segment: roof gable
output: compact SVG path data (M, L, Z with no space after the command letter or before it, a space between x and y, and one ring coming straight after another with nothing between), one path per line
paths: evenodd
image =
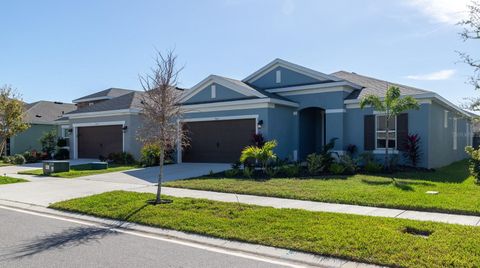
M272 85L270 88L301 85L319 83L341 81L337 77L325 74L278 58L271 62L242 80L243 82L264 88L269 88L268 84L266 81L260 82L258 80L267 79ZM282 79L285 75L285 82L281 83L276 83L275 78L275 73L277 70L282 71ZM288 81L290 77L290 81Z
M246 98L250 97L251 98L262 98L266 96L248 85L242 82L237 80L216 75L211 75L206 78L197 84L189 90L185 92L185 94L182 99L182 103L185 103L196 95L202 91L207 87L213 84L217 84L223 87L233 91Z

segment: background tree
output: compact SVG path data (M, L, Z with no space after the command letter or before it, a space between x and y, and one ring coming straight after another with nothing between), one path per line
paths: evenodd
M465 41L472 40L476 40L480 41L480 1L472 1L468 6L468 18L458 23L463 26L463 30L460 34L461 38ZM464 52L458 52L462 60L467 64L473 68L473 75L469 79L469 83L474 86L475 90L480 90L480 59L476 59L470 55ZM465 108L475 111L480 111L480 98L470 98Z
M144 91L141 102L142 108L142 126L137 134L140 140L145 144L156 145L160 148L159 163L159 169L157 192L156 198L153 203L156 204L165 203L170 201L161 199L161 185L163 180L164 166L166 152L174 149L179 142L183 146L187 145L187 140L180 120L183 116L184 112L182 106L179 105L183 92L177 88L178 78L179 72L183 69L176 66L177 56L170 50L165 56L158 52L155 61L155 66L151 69L151 73L140 77L140 82Z
M372 106L374 110L383 113L385 116L386 135L385 156L385 162L384 166L386 170L390 169L388 149L389 141L389 136L390 128L389 121L405 111L414 109L418 110L419 106L417 100L410 96L401 97L399 88L395 86L390 86L387 90L385 98L383 100L379 97L375 95L370 94L366 96L361 100L360 105L361 109L365 108L365 106Z
M42 152L46 154L49 159L54 157L53 156L56 148L57 142L57 131L54 129L50 130L52 131L44 132L43 135L39 141L40 141L42 148Z
M25 107L20 95L10 86L6 85L0 88L0 155L4 155L7 142L7 140L19 133L23 132L29 128L29 124L25 122Z

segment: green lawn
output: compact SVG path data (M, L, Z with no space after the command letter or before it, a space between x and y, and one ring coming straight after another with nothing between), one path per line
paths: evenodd
M390 176L357 175L348 177L293 179L278 178L261 181L245 179L219 178L202 178L167 182L164 186L246 194L337 203L353 204L394 208L413 209L427 211L449 212L480 215L480 185L475 184L473 178L468 175L466 161L461 161L433 172L398 173L394 175L396 182L392 180ZM439 195L427 195L425 191L438 191Z
M137 223L216 237L279 247L377 264L405 267L472 267L480 262L480 229L476 227L397 219L317 212L293 209L278 209L234 203L227 203L200 199L167 197L174 203L155 206L147 205L145 201L155 198L153 194L116 191L57 203L50 206L52 208L120 220L125 220ZM413 230L432 233L428 238L408 233L404 230Z
M9 177L5 176L0 176L0 185L5 184L17 183L22 182L27 182L27 180L16 178Z
M71 166L69 172L64 172L54 173L49 176L56 177L69 178L73 178L92 175L99 174L122 171L138 168L138 166L132 165L109 165L109 169L95 170L91 170L89 164L84 164L80 165L75 165ZM43 169L34 169L32 170L21 171L17 174L32 175L38 175L43 176Z

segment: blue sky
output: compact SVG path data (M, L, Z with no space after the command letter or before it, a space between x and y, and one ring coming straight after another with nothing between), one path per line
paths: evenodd
M366 0L362 1L278 0L132 1L1 1L2 22L0 26L0 84L10 84L18 89L26 101L47 100L70 101L81 96L110 87L140 89L138 75L147 72L152 65L155 48L161 51L174 48L185 68L181 74L181 87L191 87L211 73L241 79L277 57L326 73L345 70L435 91L458 105L464 97L478 95L466 81L472 70L459 61L456 51L478 52L478 42L463 42L458 35L461 28L454 24L464 17L467 0L412 0L394 1Z

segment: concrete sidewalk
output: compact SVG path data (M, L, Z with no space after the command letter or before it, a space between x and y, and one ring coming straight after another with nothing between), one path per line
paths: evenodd
M431 221L435 222L473 226L480 226L480 216L474 216L416 211L410 210L393 209L353 205L328 203L269 197L216 192L195 190L176 188L162 187L162 194L178 197L202 198L216 201L231 202L238 202L248 204L278 208L283 208L302 209L311 211L340 213L370 216L384 217L406 219L422 221ZM130 191L156 193L156 187L152 186L126 189Z

